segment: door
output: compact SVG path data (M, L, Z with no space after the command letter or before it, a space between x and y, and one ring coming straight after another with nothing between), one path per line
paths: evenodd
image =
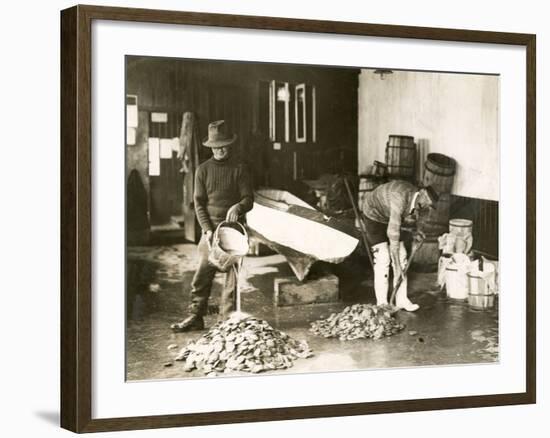
M180 170L181 165L177 159L182 113L173 112L151 111L149 115L149 169L150 191L150 211L151 225L164 225L178 219L182 213L183 191L183 175Z

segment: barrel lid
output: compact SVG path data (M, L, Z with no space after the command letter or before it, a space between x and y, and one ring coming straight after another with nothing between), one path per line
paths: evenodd
M414 137L413 136L401 135L394 134L390 134L389 137L392 138L399 138L414 139Z
M473 225L473 221L468 219L455 218L450 220L449 223L450 226L463 227L470 227Z
M456 161L452 158L443 154L437 153L429 153L426 158L427 158L427 161L430 161L439 166L451 169L455 169L456 165Z

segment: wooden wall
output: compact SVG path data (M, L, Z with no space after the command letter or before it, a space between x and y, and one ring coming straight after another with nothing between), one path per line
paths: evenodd
M450 214L452 218L458 218L469 219L473 221L473 227L472 231L473 239L473 249L482 253L495 259L499 259L499 202L474 198L463 197L454 195L451 198Z
M199 119L201 136L206 137L208 123L213 120L224 119L238 136L236 147L242 157L248 161L252 168L256 185L264 185L296 191L299 183L293 179L296 160L298 178L313 179L326 172L346 171L357 173L357 102L358 70L326 67L296 66L277 64L208 61L128 56L126 60L126 94L137 94L140 113L150 111L195 112ZM283 81L295 84L304 82L316 86L317 112L317 143L295 143L293 131L290 143L282 143L280 150L274 150L268 139L268 133L265 121L268 110L259 90L272 80ZM144 143L127 147L127 165L144 168L135 162L143 159ZM210 156L210 150L201 147L201 161ZM138 139L144 139L139 134L141 126L138 130Z

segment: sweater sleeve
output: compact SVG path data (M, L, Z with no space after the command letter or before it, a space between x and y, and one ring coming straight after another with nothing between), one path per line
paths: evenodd
M195 175L194 196L195 211L196 213L197 219L203 231L213 231L213 225L209 217L208 212L206 207L208 199L204 178L204 173L203 169L199 167Z
M247 166L243 164L240 167L238 182L240 199L239 203L239 214L244 214L252 209L254 197L251 178L250 173Z

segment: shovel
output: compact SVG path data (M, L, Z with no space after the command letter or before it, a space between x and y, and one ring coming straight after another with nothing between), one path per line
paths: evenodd
M395 298L396 294L404 279L418 249L421 247L424 241L425 237L417 233L415 239L416 244L413 244L412 250L405 267L403 269L401 275L398 279L393 289L389 302L393 309L392 313L398 312L395 306Z
M367 231L360 212L356 204L349 184L346 178L344 178L345 185L351 205L352 205L355 217L360 227L360 232L363 242L363 244L371 265L371 267L374 267L374 263L373 258L368 240Z

